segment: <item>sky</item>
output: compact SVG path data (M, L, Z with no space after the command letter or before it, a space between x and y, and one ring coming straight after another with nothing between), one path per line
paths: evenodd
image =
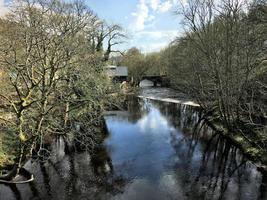
M0 16L2 16L7 13L6 2L6 0L0 0Z
M129 38L127 39L126 43L122 44L118 49L123 51L132 47L138 47L142 52L147 53L157 51L165 47L176 37L182 32L179 17L174 13L177 11L180 0L85 0L86 4L101 18L112 24L118 24L122 26L126 32ZM0 16L6 13L6 7L8 0L0 0Z
M147 53L157 51L167 46L174 38L178 36L181 31L180 19L175 13L178 7L178 0L86 0L88 6L94 11L95 11L100 18L105 19L109 23L113 23L120 24L126 31L129 36L129 38L126 43L119 47L122 50L133 47L136 47L142 50L142 52Z

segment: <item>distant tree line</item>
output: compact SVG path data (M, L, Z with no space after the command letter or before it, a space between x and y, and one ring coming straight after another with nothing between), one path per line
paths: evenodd
M166 75L167 71L166 65L164 65L164 61L161 56L163 56L162 55L156 52L144 54L143 54L138 48L134 47L126 51L116 64L126 66L128 67L129 79L134 86L137 86L140 82L141 81L143 76L148 75Z

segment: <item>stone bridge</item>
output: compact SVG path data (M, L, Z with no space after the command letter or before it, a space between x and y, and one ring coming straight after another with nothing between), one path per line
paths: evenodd
M150 80L149 81L153 82L153 86L169 86L169 82L170 82L166 75L144 75L139 83L139 85L142 81L146 80Z

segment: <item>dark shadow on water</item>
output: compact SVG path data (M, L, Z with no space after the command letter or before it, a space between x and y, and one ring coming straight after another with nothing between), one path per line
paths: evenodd
M202 116L201 110L197 107L141 99L130 96L127 100L127 110L110 112L105 118L108 134L104 142L89 153L85 150L75 148L71 141L66 138L57 138L52 145L51 158L45 162L30 161L24 166L37 177L34 183L17 187L4 187L0 185L0 193L7 193L7 199L100 199L137 200L149 199L156 200L167 199L218 200L229 199L262 200L266 199L266 186L267 178L257 171L255 166L245 158L239 150L217 134L201 120Z

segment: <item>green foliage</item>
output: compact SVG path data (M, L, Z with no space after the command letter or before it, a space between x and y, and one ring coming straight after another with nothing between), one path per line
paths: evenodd
M147 67L145 63L145 56L136 48L132 48L128 50L121 63L121 65L127 66L128 68L129 77L131 77L134 85L138 84L142 77L145 73L147 71Z
M74 120L85 119L89 122L100 116L108 99L106 97L110 91L111 83L103 71L105 52L97 50L95 44L98 37L103 31L96 22L98 19L95 14L80 1L67 2L56 0L38 0L33 2L29 0L24 0L19 3L12 13L0 20L0 71L1 81L5 80L1 86L0 94L1 100L1 111L11 114L12 118L7 123L15 135L15 140L18 145L14 146L15 153L26 146L27 151L22 155L15 155L25 158L33 144L37 143L52 134L57 133L63 133L70 128ZM9 139L5 137L8 133L6 130L2 139L6 143L1 150L3 159L11 160L4 155L9 150L4 147L12 146ZM122 30L114 25L115 29L110 30L105 37L111 37L115 30L117 35ZM115 37L118 43L119 38ZM112 45L113 40L110 41Z
M146 55L145 55L138 49L134 47L130 49L129 49L122 59L121 63L120 64L128 67L129 71L129 75L132 79L134 85L138 84L144 75L165 75L167 70L165 65L163 63L163 59L161 53L150 53Z

